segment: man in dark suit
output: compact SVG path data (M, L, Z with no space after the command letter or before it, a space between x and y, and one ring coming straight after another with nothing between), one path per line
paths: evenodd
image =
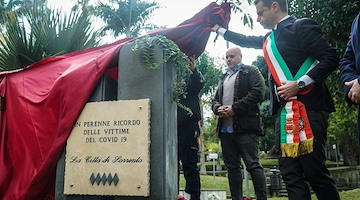
M325 145L327 134L328 119L329 113L335 110L330 94L324 82L328 75L337 68L339 59L335 51L323 37L321 29L317 23L308 18L298 19L287 14L288 9L286 0L254 0L258 17L257 21L266 29L273 29L267 36L247 36L230 31L215 25L212 30L223 36L227 40L244 47L257 48L263 48L265 57L271 76L269 75L271 92L271 110L273 114L277 114L277 121L275 125L275 130L277 134L278 148L281 153L279 160L280 170L287 189L290 200L311 200L308 182L320 200L335 200L340 199L336 186L326 166Z
M340 80L345 92L345 97L347 101L350 105L354 104L356 105L360 104L360 83L359 85L360 79L360 41L360 13L355 18L352 25L349 41L343 57L340 62ZM360 116L358 113L358 133L360 130ZM360 136L359 137L360 140Z

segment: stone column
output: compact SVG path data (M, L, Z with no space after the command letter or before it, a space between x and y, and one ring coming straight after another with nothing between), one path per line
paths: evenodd
M64 154L60 159L58 163L56 185L56 189L55 200L62 200L133 200L170 200L176 198L178 186L177 142L176 125L176 105L172 98L172 85L175 75L175 71L169 63L165 63L160 69L147 69L139 52L134 53L131 49L133 43L128 43L122 47L119 56L119 81L117 83L105 74L89 100L90 101L127 100L134 100L147 98L151 100L150 149L150 197L130 196L108 196L74 195L64 195L64 165L65 167ZM157 47L156 52L156 58L160 60L163 58L163 50ZM133 177L136 178L136 173Z
M118 100L140 99L147 98L151 99L151 125L150 138L151 142L150 147L150 198L138 198L140 199L163 200L169 200L176 199L178 184L177 176L178 172L177 158L176 109L176 104L172 99L172 85L175 75L175 71L169 63L164 64L160 69L149 69L144 65L140 55L131 51L131 43L125 45L121 50L119 58L119 77ZM160 49L156 49L156 58L163 59L163 51ZM135 198L118 197L115 199L134 200Z

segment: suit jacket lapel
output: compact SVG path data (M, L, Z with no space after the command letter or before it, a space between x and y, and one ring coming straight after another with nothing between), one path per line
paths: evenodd
M279 37L282 33L286 27L290 26L295 22L296 18L297 17L291 16L290 17L279 23L277 27L277 31L276 29L274 33L275 39L275 41L277 41Z

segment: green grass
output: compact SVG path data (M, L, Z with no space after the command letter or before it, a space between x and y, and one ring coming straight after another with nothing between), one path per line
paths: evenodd
M265 167L271 167L278 166L278 159L260 159L260 163ZM334 167L338 165L341 166L343 165L343 162L340 162L336 163L335 161L331 161L327 160L326 163L327 166L330 167Z
M226 190L228 196L230 194L227 177L225 177L215 176L215 180L213 176L209 175L201 175L200 182L201 180L201 188L204 189L217 189ZM180 177L180 184L179 182L180 189L184 189L185 185L185 181L182 175ZM254 192L253 188L252 183L253 182L249 181L250 188L250 192L251 196L254 196ZM243 185L245 188L245 183ZM244 188L244 192L245 194L245 190Z
M212 175L201 175L201 188L204 189L211 189L226 190L228 196L230 194L227 177L219 177L215 176L215 180ZM347 191L344 191L340 192L340 194L341 200L358 200L360 196L360 188L358 189L351 190ZM183 175L180 176L180 181L179 186L180 184L180 189L184 189L185 185L185 181L184 180ZM254 197L254 191L252 183L252 181L249 181L250 191L250 195ZM274 197L268 199L275 200L286 200L289 198L283 197ZM318 199L314 196L316 195L312 195L312 200L316 200ZM243 185L244 188L243 191L245 195L245 182Z
M343 200L358 200L360 196L360 188L358 189L351 190L347 191L344 191L340 192L340 199ZM270 198L268 199L275 200L286 200L289 198L283 197L273 197L275 198ZM312 200L317 200L316 196L314 195L312 195Z
M264 167L269 168L277 168L278 164L278 159L260 159L260 162ZM327 168L336 167L338 163L338 165L341 166L343 165L343 162L341 162L335 163L337 162L327 160L326 163L326 165L329 167ZM212 162L206 162L207 168L208 169L212 170ZM221 161L221 165L225 166L224 165L223 161Z
M201 187L205 189L225 189L227 192L227 194L230 194L228 183L228 181L227 177L225 177L215 176L215 182L213 176L207 175L203 175L200 180L201 182ZM185 186L185 181L184 184Z
M265 167L271 167L278 166L278 159L260 159L260 163Z

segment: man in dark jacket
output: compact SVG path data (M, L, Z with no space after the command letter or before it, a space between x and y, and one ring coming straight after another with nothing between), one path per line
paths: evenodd
M353 104L358 105L360 104L360 45L360 13L355 18L352 25L350 36L344 55L340 62L340 77L341 83L344 89L346 101L351 105ZM358 133L360 130L360 116L358 113ZM360 137L358 134L359 140L360 142Z
M336 200L340 199L336 186L325 164L326 159L325 148L329 113L335 111L331 96L325 83L325 79L338 67L339 58L336 52L324 38L320 27L316 22L308 18L297 19L293 16L289 16L287 0L255 0L254 2L258 16L257 20L265 29L272 29L267 36L247 36L230 31L215 25L213 29L227 40L244 47L259 48L263 49L266 62L270 73L270 105L272 113L277 114L277 120L275 124L275 131L277 135L277 144L280 152L279 163L282 177L286 185L290 200L311 200L308 182L320 200Z
M259 161L258 153L259 149L259 142L258 137L263 133L260 114L260 104L263 100L264 96L264 80L257 67L241 64L242 58L241 49L234 47L227 50L226 55L226 59L228 67L226 72L222 77L216 93L212 103L212 109L215 114L219 116L217 130L221 141L222 153L228 172L228 178L231 195L232 200L238 200L243 197L242 190L241 157L243 160L247 169L250 173L254 186L256 195L258 200L267 200L265 175L263 169Z
M200 200L200 178L199 171L197 166L198 158L198 137L200 132L199 127L199 122L201 119L201 114L199 102L199 94L204 85L204 79L202 75L195 66L195 59L190 56L189 68L191 73L187 74L185 78L186 89L185 90L186 94L185 98L180 99L180 104L191 110L191 112L179 107L177 109L177 115L178 123L177 127L178 135L178 157L179 163L181 162L183 170L184 177L186 182L185 192L191 195L191 200Z

